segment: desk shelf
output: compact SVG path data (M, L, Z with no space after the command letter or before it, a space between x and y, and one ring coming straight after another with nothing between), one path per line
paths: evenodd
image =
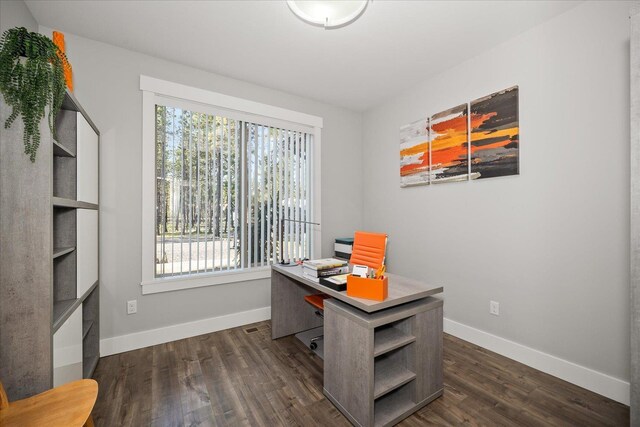
M412 396L411 384L407 384L391 393L384 396L375 402L374 409L374 426L378 427L394 425L402 419L406 413L410 413L415 405Z
M374 357L380 356L386 353L409 344L416 341L416 337L392 325L386 325L375 329L374 338Z
M377 360L375 364L374 387L374 399L380 398L386 394L412 381L416 378L416 374L400 364L399 362L393 358L385 358L387 359Z
M442 346L442 300L427 298L369 314L334 299L325 300L324 307L324 390L325 394L354 425L373 427L394 425L443 393Z

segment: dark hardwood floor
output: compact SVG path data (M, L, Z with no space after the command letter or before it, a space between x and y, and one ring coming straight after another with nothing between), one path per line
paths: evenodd
M322 361L292 336L272 341L269 321L102 358L94 375L101 389L93 414L96 426L350 426L348 422L322 394ZM629 426L629 408L623 405L451 336L444 334L445 395L402 422L401 426L445 425L592 426Z

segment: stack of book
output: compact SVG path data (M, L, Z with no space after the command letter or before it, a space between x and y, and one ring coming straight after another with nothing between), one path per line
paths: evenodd
M303 262L303 273L305 277L319 283L321 278L322 278L349 273L348 263L346 261L333 258L327 258L329 259L309 260Z
M354 242L354 238L336 238L334 246L335 256L337 258L349 260L351 256Z

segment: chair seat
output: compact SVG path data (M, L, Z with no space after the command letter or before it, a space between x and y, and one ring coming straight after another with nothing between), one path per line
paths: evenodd
M98 385L95 380L85 379L72 382L19 401L10 402L8 406L0 411L0 427L16 426L82 427L90 415L97 398L98 390Z
M319 309L322 310L324 309L324 300L330 298L330 296L325 294L313 294L311 295L306 295L304 298L306 302Z

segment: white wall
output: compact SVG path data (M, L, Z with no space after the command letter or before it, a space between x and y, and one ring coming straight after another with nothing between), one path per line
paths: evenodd
M16 1L0 0L0 36L5 30L16 27L24 27L31 32L38 31L38 24L25 4L23 0Z
M363 119L364 185L364 229L389 233L388 268L445 287L445 317L628 382L629 374L629 311L628 307L629 253L629 3L614 2L586 2L569 11L427 81L365 114ZM399 185L399 153L398 130L401 125L516 84L520 86L520 176L401 189ZM489 299L500 302L500 317L488 315Z
M362 200L357 192L340 190L348 183L348 189L361 188L361 114L334 107L101 43L66 33L66 51L74 71L75 95L101 131L100 176L101 339L105 339L141 331L270 306L270 281L263 280L141 296L139 284L141 279L141 95L138 77L142 74L323 117L322 146L322 214L323 254L332 253L332 240L336 237L350 234L361 226ZM138 299L138 314L126 315L126 300ZM40 26L40 33L51 35L51 29Z

